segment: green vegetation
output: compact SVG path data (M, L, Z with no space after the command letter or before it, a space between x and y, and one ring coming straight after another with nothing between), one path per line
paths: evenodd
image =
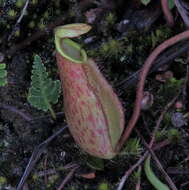
M105 58L113 58L118 59L118 58L121 52L122 54L123 50L122 42L114 39L110 39L106 42L102 43L102 44L100 48L100 52L99 50L100 55L104 57Z
M0 63L0 87L3 86L5 86L7 83L7 77L6 64L2 63Z
M150 163L150 156L146 159L145 163L144 168L146 176L149 181L154 187L156 190L170 190L169 187L160 181L157 176L156 176L151 168Z
M109 186L107 182L103 182L98 185L98 190L109 190L109 187L107 186Z
M120 153L122 154L126 154L130 156L130 155L134 155L137 156L141 153L142 149L142 147L140 143L140 140L136 138L131 138L127 140L125 147L124 147L122 152Z
M54 81L51 79L49 77L45 67L42 63L40 56L36 55L34 59L32 74L31 79L31 86L29 90L28 99L29 103L33 106L44 111L45 111L49 110L51 114L54 119L56 118L55 112L53 110L51 105L54 104L56 104L60 95L60 81L58 80Z

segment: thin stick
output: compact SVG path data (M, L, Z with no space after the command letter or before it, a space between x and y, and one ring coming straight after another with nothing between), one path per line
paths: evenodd
M7 51L6 52L5 54L8 55L12 56L14 54L20 50L31 44L33 42L43 36L49 33L49 31L53 30L56 26L62 24L64 22L65 18L66 17L62 16L60 17L56 20L50 23L44 30L40 30L36 32L30 37L29 37L20 43L13 46Z
M0 107L1 109L5 109L15 113L22 117L23 119L29 122L32 121L32 117L29 116L24 113L13 106L8 105L1 103L0 102Z
M156 48L155 49L150 55L145 62L141 72L140 75L140 79L137 87L137 91L134 109L133 108L133 113L125 130L116 148L117 153L121 149L125 142L127 140L136 124L139 118L141 110L141 102L143 98L143 94L145 81L148 73L155 60L160 53L169 47L177 43L178 42L186 39L189 38L189 30L186 31L181 33L165 41Z
M187 40L185 43L184 41L181 45L177 45L169 50L168 50L164 53L162 53L156 61L155 59L155 62L151 69L150 68L149 74L153 72L158 70L159 68L175 59L175 58L188 51L189 51L189 44ZM141 69L131 75L127 78L123 80L116 85L117 88L126 89L133 87L138 81L139 75L141 71Z
M166 105L164 109L161 113L161 114L156 123L156 125L153 131L150 143L149 142L149 146L151 149L155 141L155 135L158 130L160 127L160 125L164 117L164 116L168 110L175 102L179 96L181 92L181 90L170 102Z
M118 188L115 190L122 190L123 187L126 181L131 174L137 167L141 165L149 154L149 151L146 151L135 164L130 167L129 170L126 171L124 175L121 179L119 183ZM153 150L157 150L170 144L171 143L167 140L166 140L164 141L163 141L157 144L153 147Z
M34 150L26 167L23 175L20 180L16 190L22 190L24 184L29 175L37 162L47 146L52 140L63 132L67 127L66 125L65 127L64 127L59 130L54 134L48 138L43 142L37 146Z
M48 181L47 174L47 167L48 155L45 156L44 165L44 180L46 186Z
M185 1L178 0L174 0L175 6L176 4L177 9L181 16L184 22L188 29L189 27L189 20L188 17L189 19L188 12L188 8L187 3L183 2Z
M172 14L169 8L168 1L169 0L161 0L161 4L164 15L167 22L170 27L172 27L174 24L174 19Z
M8 38L8 41L10 41L11 37L12 39L13 34L20 23L22 19L26 13L27 8L29 3L29 0L26 0L25 4L18 19L11 33Z
M164 141L154 146L153 145L155 141L155 134L156 132L159 128L165 114L168 110L174 103L178 97L180 93L179 91L178 95L173 98L165 107L163 111L158 119L156 123L156 125L152 134L152 137L150 142L148 146L150 147L148 148L152 148L153 146L153 150L156 150L168 145L169 144L171 143L167 140ZM144 155L127 171L120 181L119 185L117 190L122 190L123 187L127 179L132 172L144 161L149 154L149 153L147 150Z
M140 190L141 188L141 166L139 166L138 171L137 171L139 176L138 177L137 183L135 189L136 190Z
M136 128L135 129L135 130L137 134L141 139L143 143L150 153L155 161L159 169L164 176L167 182L171 188L173 190L178 190L171 178L169 176L164 169L162 165L154 152L146 142L144 138Z
M186 74L185 80L184 83L183 92L182 90L183 99L186 100L187 96L187 90L189 79L189 55L188 53L188 58L186 62L187 63Z
M149 154L147 150L141 158L140 156L140 159L133 165L131 166L133 167L128 168L130 169L126 171L124 175L121 179L118 186L117 190L122 190L123 187L126 181L131 174L138 166L142 164L148 155Z
M58 190L62 190L66 184L73 176L75 171L78 167L77 165L76 167L71 170L65 178L57 189Z

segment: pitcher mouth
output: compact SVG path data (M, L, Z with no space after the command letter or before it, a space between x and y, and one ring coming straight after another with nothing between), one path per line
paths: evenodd
M77 37L83 34L88 32L91 28L89 25L83 24L67 24L69 25L60 26L55 29L55 41L56 49L62 56L71 61L74 63L80 63L78 64L86 63L87 59L87 55L84 49L82 49L80 45L69 38L72 38ZM81 30L78 29L81 28Z

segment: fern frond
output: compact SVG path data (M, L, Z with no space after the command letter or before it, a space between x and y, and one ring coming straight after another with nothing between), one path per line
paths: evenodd
M0 65L0 87L3 86L5 86L7 83L7 77L6 64L2 63Z
M54 81L50 78L49 77L45 67L42 63L40 56L36 55L34 58L33 68L32 72L31 81L31 86L29 90L28 98L28 102L33 106L41 110L45 111L49 110L50 111L53 118L56 118L55 114L51 106L53 104L57 103L60 95L60 81L58 80Z

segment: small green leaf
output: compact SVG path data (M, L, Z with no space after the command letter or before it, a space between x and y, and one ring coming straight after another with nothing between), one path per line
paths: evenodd
M151 0L141 0L141 3L145 5L148 5L149 4Z
M5 69L6 68L6 64L0 64L0 70Z
M42 63L40 56L36 55L34 58L34 62L33 67L31 79L31 86L29 90L28 98L28 102L33 106L41 110L45 111L49 110L51 113L53 118L55 118L55 114L53 110L52 109L51 104L53 104L57 103L60 93L60 81L58 80L54 81L51 79L49 77L45 67Z
M109 190L109 186L107 182L103 182L98 185L98 190Z
M146 160L144 166L145 173L147 177L147 178L154 187L156 190L170 190L167 185L166 185L159 180L155 175L152 170L150 166L150 155Z
M96 170L104 170L104 160L96 157L90 156L89 156L87 161L87 165L92 168Z
M7 83L7 77L6 64L2 63L0 65L0 87L5 86Z
M174 0L168 0L169 9L170 9L174 8L175 4L174 5Z

